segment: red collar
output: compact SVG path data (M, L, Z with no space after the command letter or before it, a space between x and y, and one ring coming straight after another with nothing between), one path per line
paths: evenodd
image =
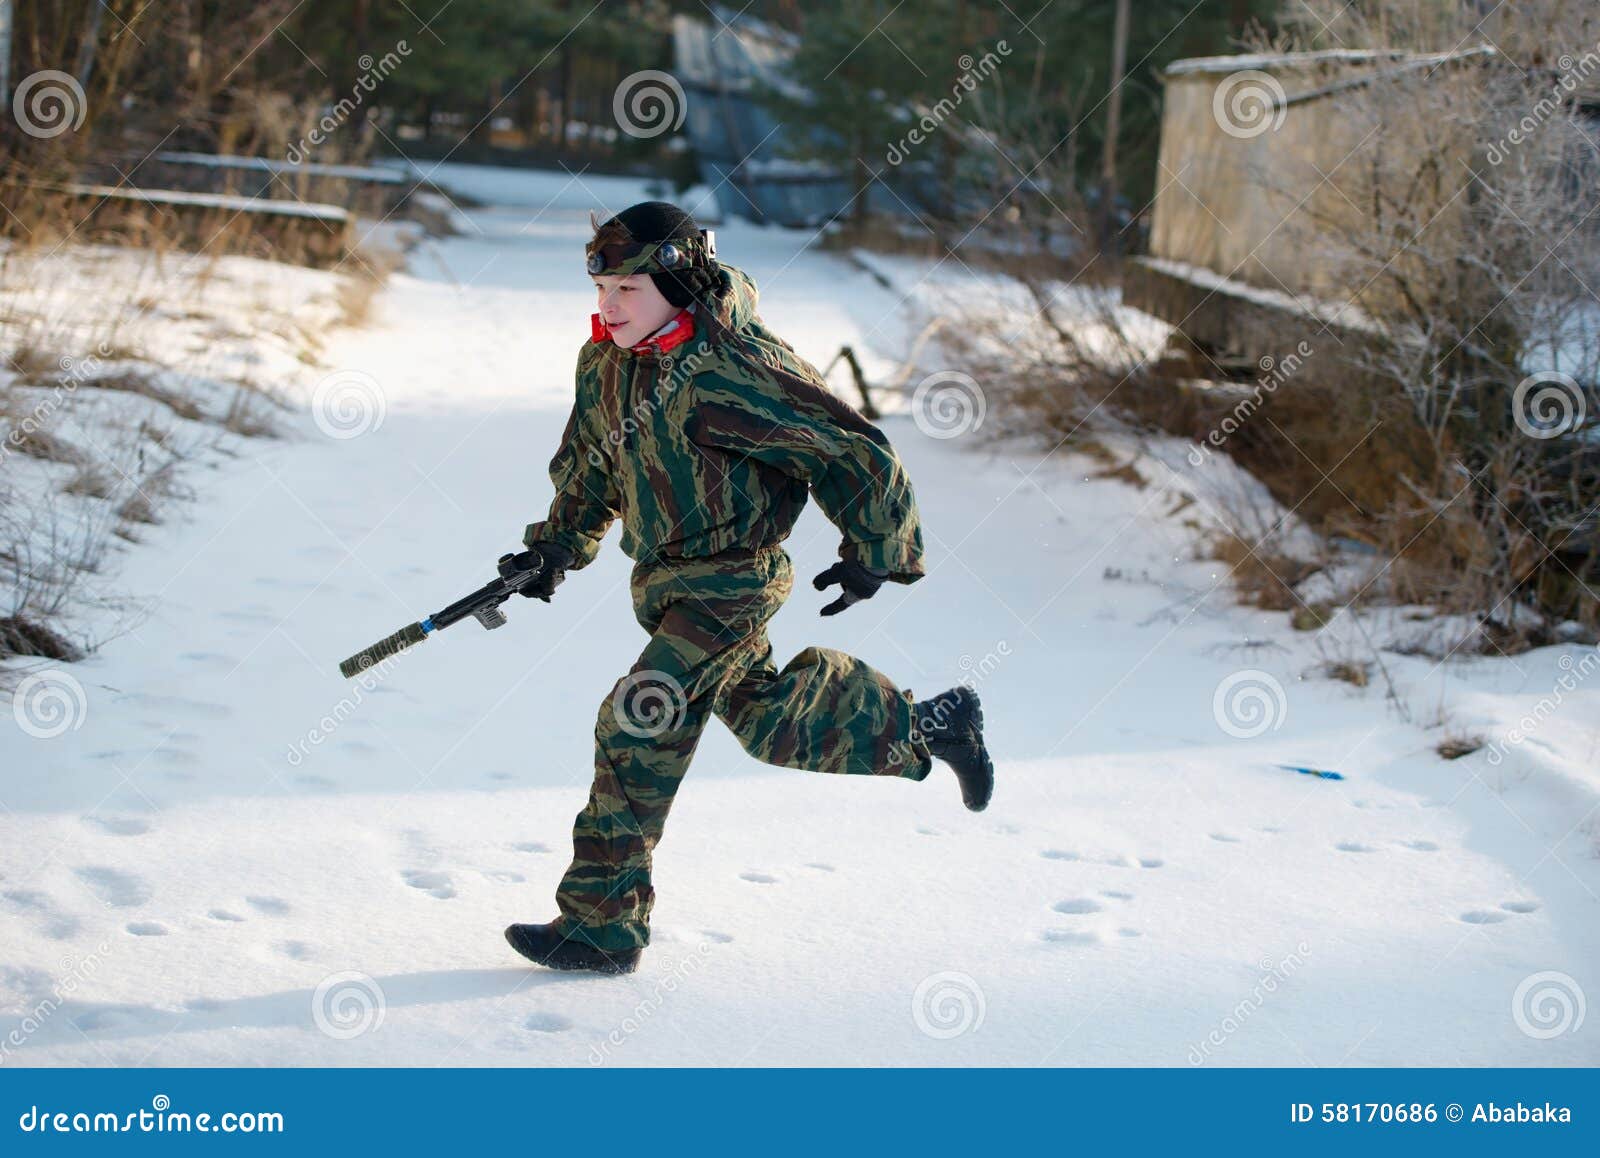
M659 331L631 348L631 352L638 354L664 354L687 342L695 333L694 315L687 309L683 309ZM611 340L610 330L597 312L591 315L592 340L596 342Z

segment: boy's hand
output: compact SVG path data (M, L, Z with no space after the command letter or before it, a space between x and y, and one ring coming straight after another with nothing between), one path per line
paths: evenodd
M841 587L841 595L821 610L820 615L827 616L837 614L855 603L874 596L887 577L888 572L865 566L853 560L841 560L816 576L813 581L814 588L820 591L836 583Z
M573 561L573 554L559 543L541 541L535 543L527 550L514 554L503 555L498 562L498 569L501 576L508 579L524 571L540 571L538 578L520 590L521 595L531 598L539 598L548 603L555 587L564 580L566 567Z

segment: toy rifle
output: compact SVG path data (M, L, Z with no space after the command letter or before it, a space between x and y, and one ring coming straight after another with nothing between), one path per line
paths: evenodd
M340 672L346 679L355 677L375 664L427 639L429 635L470 616L491 631L509 622L500 605L538 578L544 568L535 568L503 575L463 598L349 657L340 663ZM503 563L512 556L506 554L499 562Z

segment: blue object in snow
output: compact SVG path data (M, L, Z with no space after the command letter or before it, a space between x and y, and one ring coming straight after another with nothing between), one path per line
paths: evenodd
M1346 778L1339 772L1285 764L1276 764L1274 767L1302 774L1330 780L1342 780Z

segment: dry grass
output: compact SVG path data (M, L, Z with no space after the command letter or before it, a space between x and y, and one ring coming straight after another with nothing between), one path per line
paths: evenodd
M1435 749L1437 754L1444 760L1455 760L1470 755L1484 747L1487 742L1483 737L1475 734L1451 733L1439 741Z
M1252 543L1238 533L1224 530L1214 533L1209 556L1227 567L1232 582L1244 602L1266 610L1303 610L1305 604L1296 593L1295 587L1320 569L1318 565L1272 549L1269 543Z

